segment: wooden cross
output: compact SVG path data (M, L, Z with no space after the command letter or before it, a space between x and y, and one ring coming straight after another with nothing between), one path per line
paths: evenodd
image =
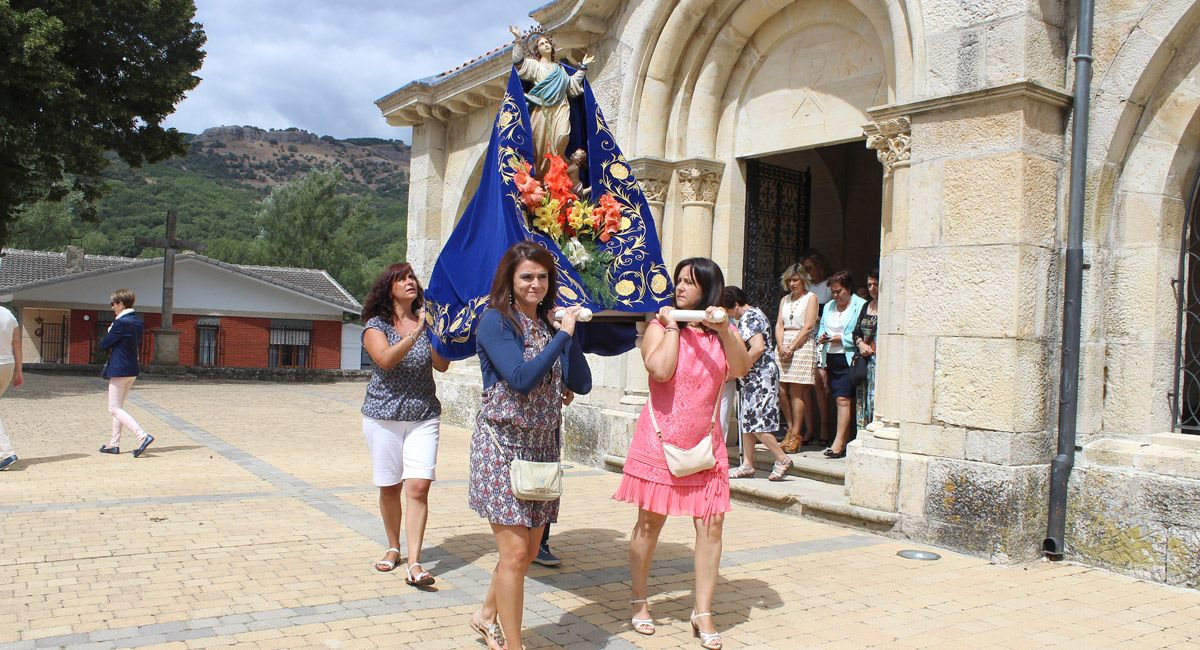
M182 249L201 251L205 249L206 244L202 242L176 239L177 212L173 209L168 211L165 238L135 237L135 243L141 246L164 248L163 286L161 324L161 330L172 330L173 316L174 264L176 251Z

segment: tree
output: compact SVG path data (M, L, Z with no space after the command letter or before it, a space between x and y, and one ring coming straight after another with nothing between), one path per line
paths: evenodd
M363 267L366 260L363 250L371 244L363 239L374 234L369 226L378 219L366 202L339 192L344 176L340 169L316 170L297 180L275 188L265 200L258 216L261 242L266 264L327 270L355 296L365 293L367 281Z
M21 204L61 199L74 189L82 195L81 217L95 221L95 202L106 190L99 174L108 163L102 154L110 149L133 167L186 153L183 135L174 129L164 129L161 124L187 92L200 82L194 74L203 62L205 34L196 21L193 0L0 0L0 246L7 242L9 225Z

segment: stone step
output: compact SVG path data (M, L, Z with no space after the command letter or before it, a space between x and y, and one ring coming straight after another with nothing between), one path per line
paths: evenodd
M749 506L875 532L892 532L899 521L899 515L850 505L844 486L801 476L788 476L785 480L777 482L767 481L765 475L754 479L737 479L731 481L731 495L734 500ZM611 471L619 472L624 465L625 458L606 454L603 466Z
M792 458L793 465L788 471L788 475L800 477L831 484L844 485L847 465L845 458L831 460L823 455L824 447L818 446L803 447L798 453L788 455ZM765 478L773 468L774 457L767 449L759 447L755 451L754 466L763 473L760 478ZM734 446L727 448L731 467L740 463L739 449Z

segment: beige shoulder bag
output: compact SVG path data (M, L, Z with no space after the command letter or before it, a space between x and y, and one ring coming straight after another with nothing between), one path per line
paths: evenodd
M522 460L514 456L510 463L510 481L512 492L517 499L528 501L551 501L560 498L562 493L562 470L559 462L539 462ZM489 434L501 457L507 457L494 432L489 430Z
M717 464L713 449L712 436L721 403L721 396L719 392L706 435L693 448L685 449L665 442L655 416L652 401L648 402L651 420L663 448L669 471L676 477L683 477L713 468Z

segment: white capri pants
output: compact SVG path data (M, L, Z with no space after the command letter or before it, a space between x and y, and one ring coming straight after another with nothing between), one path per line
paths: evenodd
M409 478L434 480L437 453L440 431L440 417L417 422L381 420L363 416L364 435L371 458L374 484L380 487L396 485Z

